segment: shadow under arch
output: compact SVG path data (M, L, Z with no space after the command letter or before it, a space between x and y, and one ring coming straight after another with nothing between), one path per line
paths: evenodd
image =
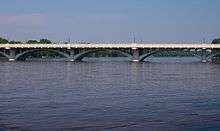
M161 51L158 49L157 49L153 51L142 55L140 56L139 61L144 61L146 58L151 56Z
M58 50L52 49L30 49L32 50L28 50L16 55L15 58L15 60L24 59L26 58L26 56L32 53L43 51L48 51L52 52L57 53L65 57L66 58L70 59L70 56L68 54Z
M147 58L155 54L162 52L168 51L168 52L173 50L165 50L155 49L155 50L149 53L144 54L140 56L140 61L143 61ZM199 59L200 61L202 59L202 55L201 57L198 53L190 51L187 51L189 54ZM220 55L220 52L219 53Z
M8 55L5 53L0 51L0 54L9 60L9 55Z
M217 53L212 54L206 57L209 59L211 59L212 58L220 55L220 52L215 52Z
M202 58L203 57L196 52L188 51L190 55L191 55L199 59L200 61Z
M130 59L132 59L132 55L129 54L120 50L112 49L90 49L92 50L88 50L78 54L74 56L74 60L76 61L80 61L89 54L101 51L112 51L118 53L127 57Z

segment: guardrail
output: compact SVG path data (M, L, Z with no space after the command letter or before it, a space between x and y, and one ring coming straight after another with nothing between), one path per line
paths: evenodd
M190 48L188 49L196 48L200 48L215 49L220 49L220 44L200 44L195 43L177 44L153 44L155 43L149 44L130 43L112 44L105 43L101 44L94 43L84 44L74 43L70 43L68 44L0 44L0 48L10 49L11 48L65 48L69 49L74 48L162 48L166 49L167 48Z

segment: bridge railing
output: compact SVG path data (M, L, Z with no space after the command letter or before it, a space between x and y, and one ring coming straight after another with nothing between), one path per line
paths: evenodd
M147 44L131 43L122 43L118 44L98 43L81 44L77 43L71 43L65 44L61 43L57 44L58 43L55 43L51 44L0 44L0 48L10 49L11 48L69 48L67 49L74 48L165 48L163 49L170 48L185 48L194 49L199 48L216 49L220 49L220 44L204 44L198 43L174 44L173 43L167 44L157 44L151 43L153 44L145 43Z

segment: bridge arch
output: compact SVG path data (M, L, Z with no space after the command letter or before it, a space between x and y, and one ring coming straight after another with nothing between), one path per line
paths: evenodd
M154 51L144 54L140 56L140 61L143 61L147 58L151 56L160 52L163 52L168 50L164 50L156 49ZM193 52L189 50L188 52L191 53L189 54L199 59L200 61L202 58L201 54L200 56L196 51ZM219 55L220 53L220 52L218 53Z
M1 51L0 50L0 54L6 58L9 59L9 55L8 55L5 53Z
M130 59L132 59L132 55L131 55L128 53L124 52L120 50L114 49L90 49L92 50L88 50L78 54L74 56L74 60L79 61L80 61L89 54L96 52L103 51L113 51L117 53L125 56L129 58Z
M68 54L58 50L52 49L30 49L32 50L28 50L16 55L15 58L15 60L17 60L23 57L26 57L26 55L36 52L44 51L48 51L56 53L62 55L60 56L64 56L66 58L70 58L70 54L69 56Z
M146 58L151 56L161 51L158 49L155 50L151 52L147 53L146 53L142 55L139 57L139 61L144 61Z

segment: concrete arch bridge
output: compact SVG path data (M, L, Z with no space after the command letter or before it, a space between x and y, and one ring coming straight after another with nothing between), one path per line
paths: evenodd
M47 51L55 53L66 58L66 60L71 61L80 61L85 57L92 53L98 52L101 51L112 51L127 57L132 61L135 62L139 62L143 61L148 57L157 53L165 51L173 51L178 50L187 52L197 57L203 62L205 62L213 57L217 55L220 55L220 45L208 44L191 43L181 44L153 44L123 43L117 44L91 43L85 44L73 43L69 43L67 44L0 44L0 55L4 56L6 58L10 61L24 60L33 53L44 51Z

